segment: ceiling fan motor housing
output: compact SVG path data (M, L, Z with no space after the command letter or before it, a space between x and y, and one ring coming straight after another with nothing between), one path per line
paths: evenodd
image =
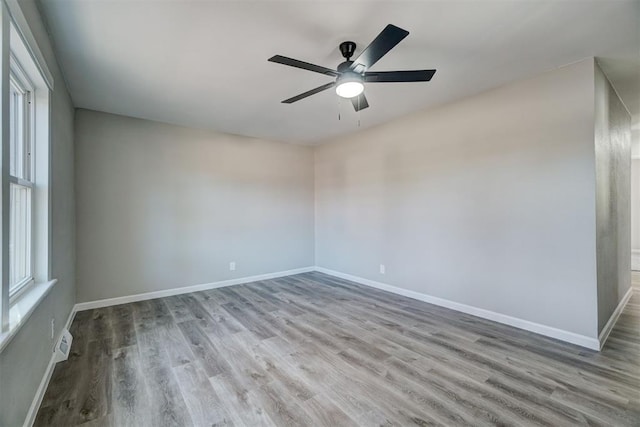
M350 61L348 60L341 63L337 66L337 70L339 73L343 73L352 71L351 68L353 61Z

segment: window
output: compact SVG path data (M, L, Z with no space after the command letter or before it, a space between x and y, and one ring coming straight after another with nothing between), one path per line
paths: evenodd
M19 64L15 59L11 58L9 109L9 132L10 154L9 176L10 184L10 203L9 262L9 297L13 298L33 283L32 267L32 221L33 193L34 183L32 177L33 164L32 160L34 147L32 125L33 109L31 100L33 89L26 78Z
M50 257L50 101L53 79L24 17L16 2L12 2L15 8L10 17L5 7L0 8L0 131L0 237L0 353L57 281L51 277Z

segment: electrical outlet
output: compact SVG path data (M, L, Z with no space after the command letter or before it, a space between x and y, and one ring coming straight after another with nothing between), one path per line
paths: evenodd
M231 271L235 271L236 269L236 263L234 262L230 262L229 265L229 270Z
M51 320L51 338L53 341L55 334L55 320L53 317Z
M385 274L386 272L386 268L384 264L380 264L379 269L380 274Z

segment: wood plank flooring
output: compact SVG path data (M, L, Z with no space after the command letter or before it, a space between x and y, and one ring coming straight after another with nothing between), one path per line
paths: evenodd
M570 425L640 426L640 291L635 293L611 335L605 349L599 353L520 330L317 273L308 273L284 278L76 313L72 328L74 338L70 360L57 365L37 417L36 426L258 426L525 425L565 426Z

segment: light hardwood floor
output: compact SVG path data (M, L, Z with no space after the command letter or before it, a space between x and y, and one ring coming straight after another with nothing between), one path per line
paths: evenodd
M640 292L634 294L602 352L595 352L482 319L366 287L318 273L308 273L285 278L93 310L78 312L72 326L74 342L69 360L57 365L36 420L36 426L214 426L223 425L248 426L270 425L286 426L471 425L604 425L611 426L640 425Z

